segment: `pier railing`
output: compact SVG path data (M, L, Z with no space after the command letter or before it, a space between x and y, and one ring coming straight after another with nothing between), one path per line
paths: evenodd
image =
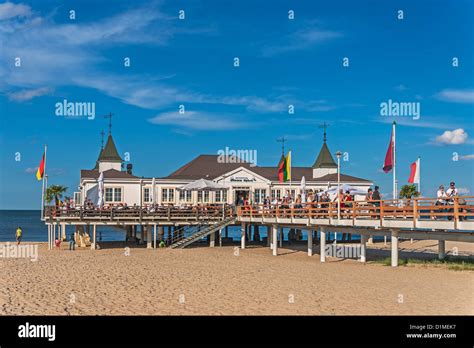
M358 220L362 219L373 220L412 220L417 221L430 220L444 220L457 222L461 221L474 220L474 196L454 197L449 200L441 201L437 198L422 198L387 200L355 201L341 202L340 209L337 202L319 202L288 205L282 204L254 204L237 207L237 216L247 218L314 219L323 219Z
M406 227L439 228L451 229L474 228L474 196L464 196L442 201L436 198L423 198L371 201L344 201L338 209L338 202L319 202L287 205L283 204L253 204L235 207L230 205L214 204L181 207L177 206L135 207L116 207L105 209L70 208L50 206L45 207L45 221L50 223L60 221L73 223L77 221L94 222L151 222L162 221L166 222L187 221L219 221L231 217L236 217L246 221L261 219L285 219L285 221L318 220L323 220L331 224L360 225L362 221L366 226L385 226L394 221ZM431 226L425 222L439 222Z
M179 220L194 220L198 221L209 220L222 220L229 217L235 216L235 212L232 206L219 204L211 205L185 206L187 207L172 206L140 207L142 206L103 208L85 208L81 207L71 208L51 206L45 206L45 222L51 222L60 220L65 221L114 221L118 222L123 221L151 221L162 220L166 221Z

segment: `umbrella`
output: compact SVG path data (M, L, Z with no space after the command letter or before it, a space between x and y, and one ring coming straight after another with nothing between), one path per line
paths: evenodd
M302 201L302 203L306 203L306 185L305 176L303 176L301 180L300 186Z
M303 193L306 189L306 183L304 175L301 180L300 188Z
M103 172L101 172L99 177L98 180L98 201L97 206L100 208L102 208L104 201L103 197L104 193L104 181Z
M204 179L200 179L195 181L194 181L185 185L181 187L177 188L177 190L182 191L213 191L226 190L229 188L221 184L216 183L212 181Z
M367 193L367 191L366 190L362 190L356 187L352 186L348 184L344 184L339 187L343 190L343 192L349 191L351 195L366 195ZM324 193L333 194L337 194L337 186L335 186L323 191L318 193L319 196L323 194Z

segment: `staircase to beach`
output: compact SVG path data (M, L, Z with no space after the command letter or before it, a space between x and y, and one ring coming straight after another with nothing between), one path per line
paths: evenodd
M189 245L225 227L229 225L234 223L236 219L235 217L231 217L219 222L211 225L207 225L203 228L199 229L190 235L179 240L168 246L173 249L180 248L184 248Z

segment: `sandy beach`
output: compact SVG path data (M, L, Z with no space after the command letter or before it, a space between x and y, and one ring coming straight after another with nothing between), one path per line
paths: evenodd
M39 256L36 262L22 258L2 258L0 270L0 314L6 315L308 315L474 315L474 272L449 270L445 265L411 265L393 268L372 261L377 256L389 256L389 247L379 243L369 248L369 262L365 264L352 260L328 259L326 263L320 263L318 254L308 258L303 242L297 250L286 248L279 249L279 257L272 257L269 249L261 246L251 246L237 253L233 246L211 248L197 247L180 250L161 249L151 250L131 245L129 251L119 245L104 245L101 250L78 249L74 253L64 249L48 251L46 243L39 243ZM421 252L436 254L436 241L405 241L400 244L401 258ZM447 251L457 246L460 254L474 254L472 244L446 242Z

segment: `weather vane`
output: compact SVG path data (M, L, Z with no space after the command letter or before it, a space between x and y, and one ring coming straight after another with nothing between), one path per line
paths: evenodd
M323 124L319 126L319 128L323 128L324 130L324 132L323 141L326 142L326 137L327 139L326 132L328 126L329 128L329 123L328 125L325 121Z
M276 140L277 142L281 142L282 144L282 153L284 156L285 151L284 146L286 140L288 140L284 137L280 137L282 138L277 138Z
M109 123L108 128L109 126L109 135L111 135L112 123L112 116L115 115L110 112L108 115L104 115L104 118L108 118L109 119Z

